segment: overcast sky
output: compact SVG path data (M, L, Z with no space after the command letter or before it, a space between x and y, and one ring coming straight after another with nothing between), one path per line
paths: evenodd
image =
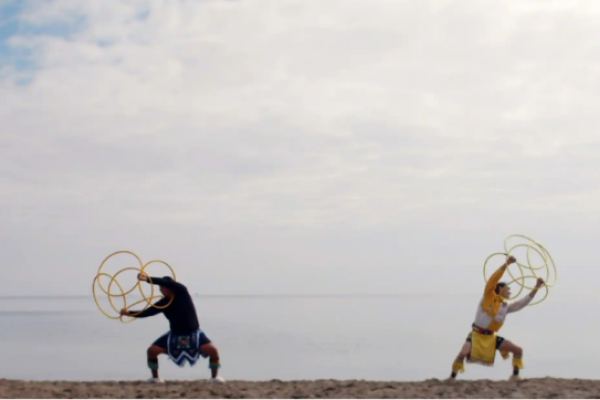
M88 294L99 263L113 250L132 249L146 261L157 257L171 262L183 282L201 294L481 293L483 262L489 253L503 250L503 239L512 232L534 236L554 254L561 278L550 297L597 291L600 194L600 2L579 0L500 1L386 0L120 1L110 0L0 1L0 244L2 295Z

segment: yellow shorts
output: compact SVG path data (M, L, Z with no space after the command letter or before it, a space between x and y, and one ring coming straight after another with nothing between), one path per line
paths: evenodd
M497 335L495 333L490 335L482 334L473 330L467 337L467 342L471 342L472 346L471 351L467 359L467 362L476 363L489 366L494 365L496 352L500 347L504 341L504 338ZM508 356L508 352L502 352L502 356L506 359Z

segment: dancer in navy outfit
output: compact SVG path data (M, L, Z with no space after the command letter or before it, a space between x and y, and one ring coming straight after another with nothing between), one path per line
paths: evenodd
M185 365L186 360L193 367L200 357L209 358L209 367L211 371L211 381L219 383L225 382L219 375L220 362L218 350L201 329L193 301L186 287L169 277L149 277L144 273L137 275L140 281L149 282L160 287L160 291L164 297L154 304L160 308L150 307L142 312L121 310L121 315L137 318L144 318L163 313L170 323L170 331L156 340L148 349L148 366L153 374L148 383L161 383L165 382L159 377L158 368L158 355L167 354L171 360L181 367Z

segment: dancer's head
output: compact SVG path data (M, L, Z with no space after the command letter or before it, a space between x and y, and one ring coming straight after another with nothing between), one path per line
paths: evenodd
M510 298L511 294L510 288L505 282L501 282L499 283L498 283L495 290L496 294L500 295L502 297L507 299Z
M163 286L160 286L160 290L163 296L167 298L171 298L173 295L173 291L170 289ZM170 277L166 276L162 278L167 281L172 281L174 280Z

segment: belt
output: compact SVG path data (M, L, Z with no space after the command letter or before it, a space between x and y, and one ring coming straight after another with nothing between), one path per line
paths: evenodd
M492 335L496 332L485 329L483 329L473 324L472 326L472 330L475 332L485 335Z

